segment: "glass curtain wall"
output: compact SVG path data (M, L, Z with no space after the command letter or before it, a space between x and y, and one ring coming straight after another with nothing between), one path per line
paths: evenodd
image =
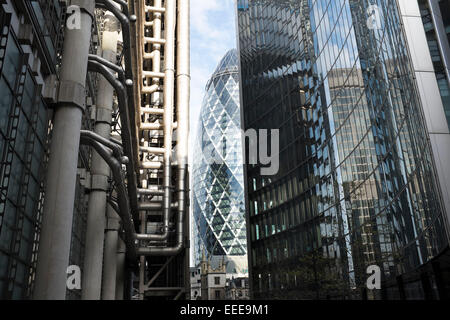
M391 280L422 265L442 251L447 244L442 207L422 111L411 68L396 1L392 0L365 1L361 0L238 0L239 45L241 69L243 121L245 129L280 129L280 170L275 176L260 176L260 165L246 165L249 226L251 235L249 250L253 298L366 298L367 266L376 265L381 268L383 281Z
M226 256L231 259L233 257L245 257L247 252L244 195L240 112L238 62L236 50L231 50L223 58L206 86L206 93L203 101L194 151L193 176L193 208L196 234L195 255L196 264L200 261L203 251L208 256ZM242 259L236 259L236 273L246 273L247 266L242 264Z

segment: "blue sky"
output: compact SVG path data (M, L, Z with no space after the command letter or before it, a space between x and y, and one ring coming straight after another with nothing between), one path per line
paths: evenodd
M193 150L193 144L197 130L198 121L206 83L214 71L218 63L228 50L236 47L235 13L234 6L234 0L191 0L191 109L190 113L191 119L191 146L190 150Z
M191 87L190 110L190 124L191 128L190 135L190 164L192 165L193 158L194 140L196 136L199 117L206 84L208 80L214 71L217 65L228 50L236 47L235 13L234 6L234 0L191 0ZM191 239L193 239L193 226L192 211L193 207L191 204ZM194 264L193 244L192 242L191 249L191 265ZM193 176L189 181L193 182Z

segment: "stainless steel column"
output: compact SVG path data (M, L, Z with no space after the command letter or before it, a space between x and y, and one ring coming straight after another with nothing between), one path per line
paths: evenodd
M109 204L107 207L107 224L105 236L105 244L104 251L103 268L102 291L102 300L116 300L116 288L117 266L118 236L118 232L120 224L120 218Z
M110 175L110 169L108 165L98 153L94 152L92 156L91 174L92 178L92 183L88 209L86 239L86 243L82 292L82 300L100 300L101 296L103 256L106 207L108 184L108 179ZM113 88L108 81L101 75L98 82L98 87L96 103L96 115L95 132L101 136L109 140L111 135L111 126L113 107L113 96L114 92ZM117 46L120 26L115 17L111 14L106 13L105 25L101 45L102 57L114 63L116 62Z
M126 248L124 243L122 239L119 239L118 247L117 252L117 267L116 288L116 300L123 300L124 298L124 291L125 269L125 254Z
M47 182L43 218L40 239L40 245L33 299L53 299L64 300L66 293L67 269L69 262L76 179L82 115L82 110L85 105L85 84L95 2L86 0L72 0L71 4L77 5L81 8L79 29L72 29L66 28L61 71L60 76L59 104L54 117L54 124L47 175Z

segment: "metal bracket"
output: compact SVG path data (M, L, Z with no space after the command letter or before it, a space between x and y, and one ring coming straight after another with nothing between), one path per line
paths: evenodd
M91 191L105 191L105 193L108 189L108 178L107 176L99 175L92 175L91 182Z
M98 123L102 123L111 124L112 120L112 110L104 108L98 107L97 105L96 110L96 115L95 122Z
M95 1L91 0L69 0L68 7L73 5L79 7L81 11L83 11L91 16L94 22L95 16Z
M114 218L108 217L106 222L106 228L104 228L108 231L118 231L120 228L120 219L116 218Z
M79 83L71 81L60 81L59 86L57 103L60 105L65 104L69 104L80 108L84 111L86 107L86 94L85 87Z

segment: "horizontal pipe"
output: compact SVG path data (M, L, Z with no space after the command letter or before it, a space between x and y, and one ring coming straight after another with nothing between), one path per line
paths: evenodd
M152 130L162 130L163 128L163 124L159 123L147 123L143 122L145 123L141 123L140 129L143 130L147 130L145 131Z
M159 7L149 6L145 6L145 11L148 12L152 12L163 13L165 12L165 8Z
M141 169L162 169L163 167L163 163L161 162L155 162L157 161L152 162L148 161L149 162L142 162L140 166Z
M162 203L160 202L151 202L149 203L141 203L139 206L139 210L142 211L159 211L163 209ZM177 209L178 207L178 203L172 203L171 206L172 209Z
M149 37L144 37L144 41L145 43L158 44L165 44L166 42L166 40L164 39L160 39Z
M178 214L177 225L177 234L176 245L173 247L137 247L137 254L140 256L168 256L175 255L179 253L183 250L184 246L184 231L183 233L184 225L184 214ZM137 239L144 237L144 240L154 240L154 235L136 235Z
M120 161L125 164L128 160L128 158L124 159L122 158L123 156L123 151L122 147L112 140L109 140L98 134L94 132L86 130L82 130L80 131L81 137L91 138L90 139L94 140L111 149L112 150L115 157L122 160Z
M118 77L120 81L124 81L125 79L125 75L124 71L121 67L102 57L94 54L89 54L88 60L96 61L100 63L113 71L118 73Z
M141 146L140 149L140 151L147 152L147 153L160 154L164 154L165 150L164 148L149 147L145 147Z
M143 189L138 189L138 194L145 195L160 196L164 195L164 191L162 190Z
M152 94L158 91L160 87L158 84L154 84L156 85L146 86L144 86L141 90L143 94Z
M164 109L160 108L153 108L143 107L145 108L141 108L141 112L144 113L158 115L163 115L164 113Z
M164 78L165 76L165 74L160 72L144 71L143 70L142 74L144 78Z

